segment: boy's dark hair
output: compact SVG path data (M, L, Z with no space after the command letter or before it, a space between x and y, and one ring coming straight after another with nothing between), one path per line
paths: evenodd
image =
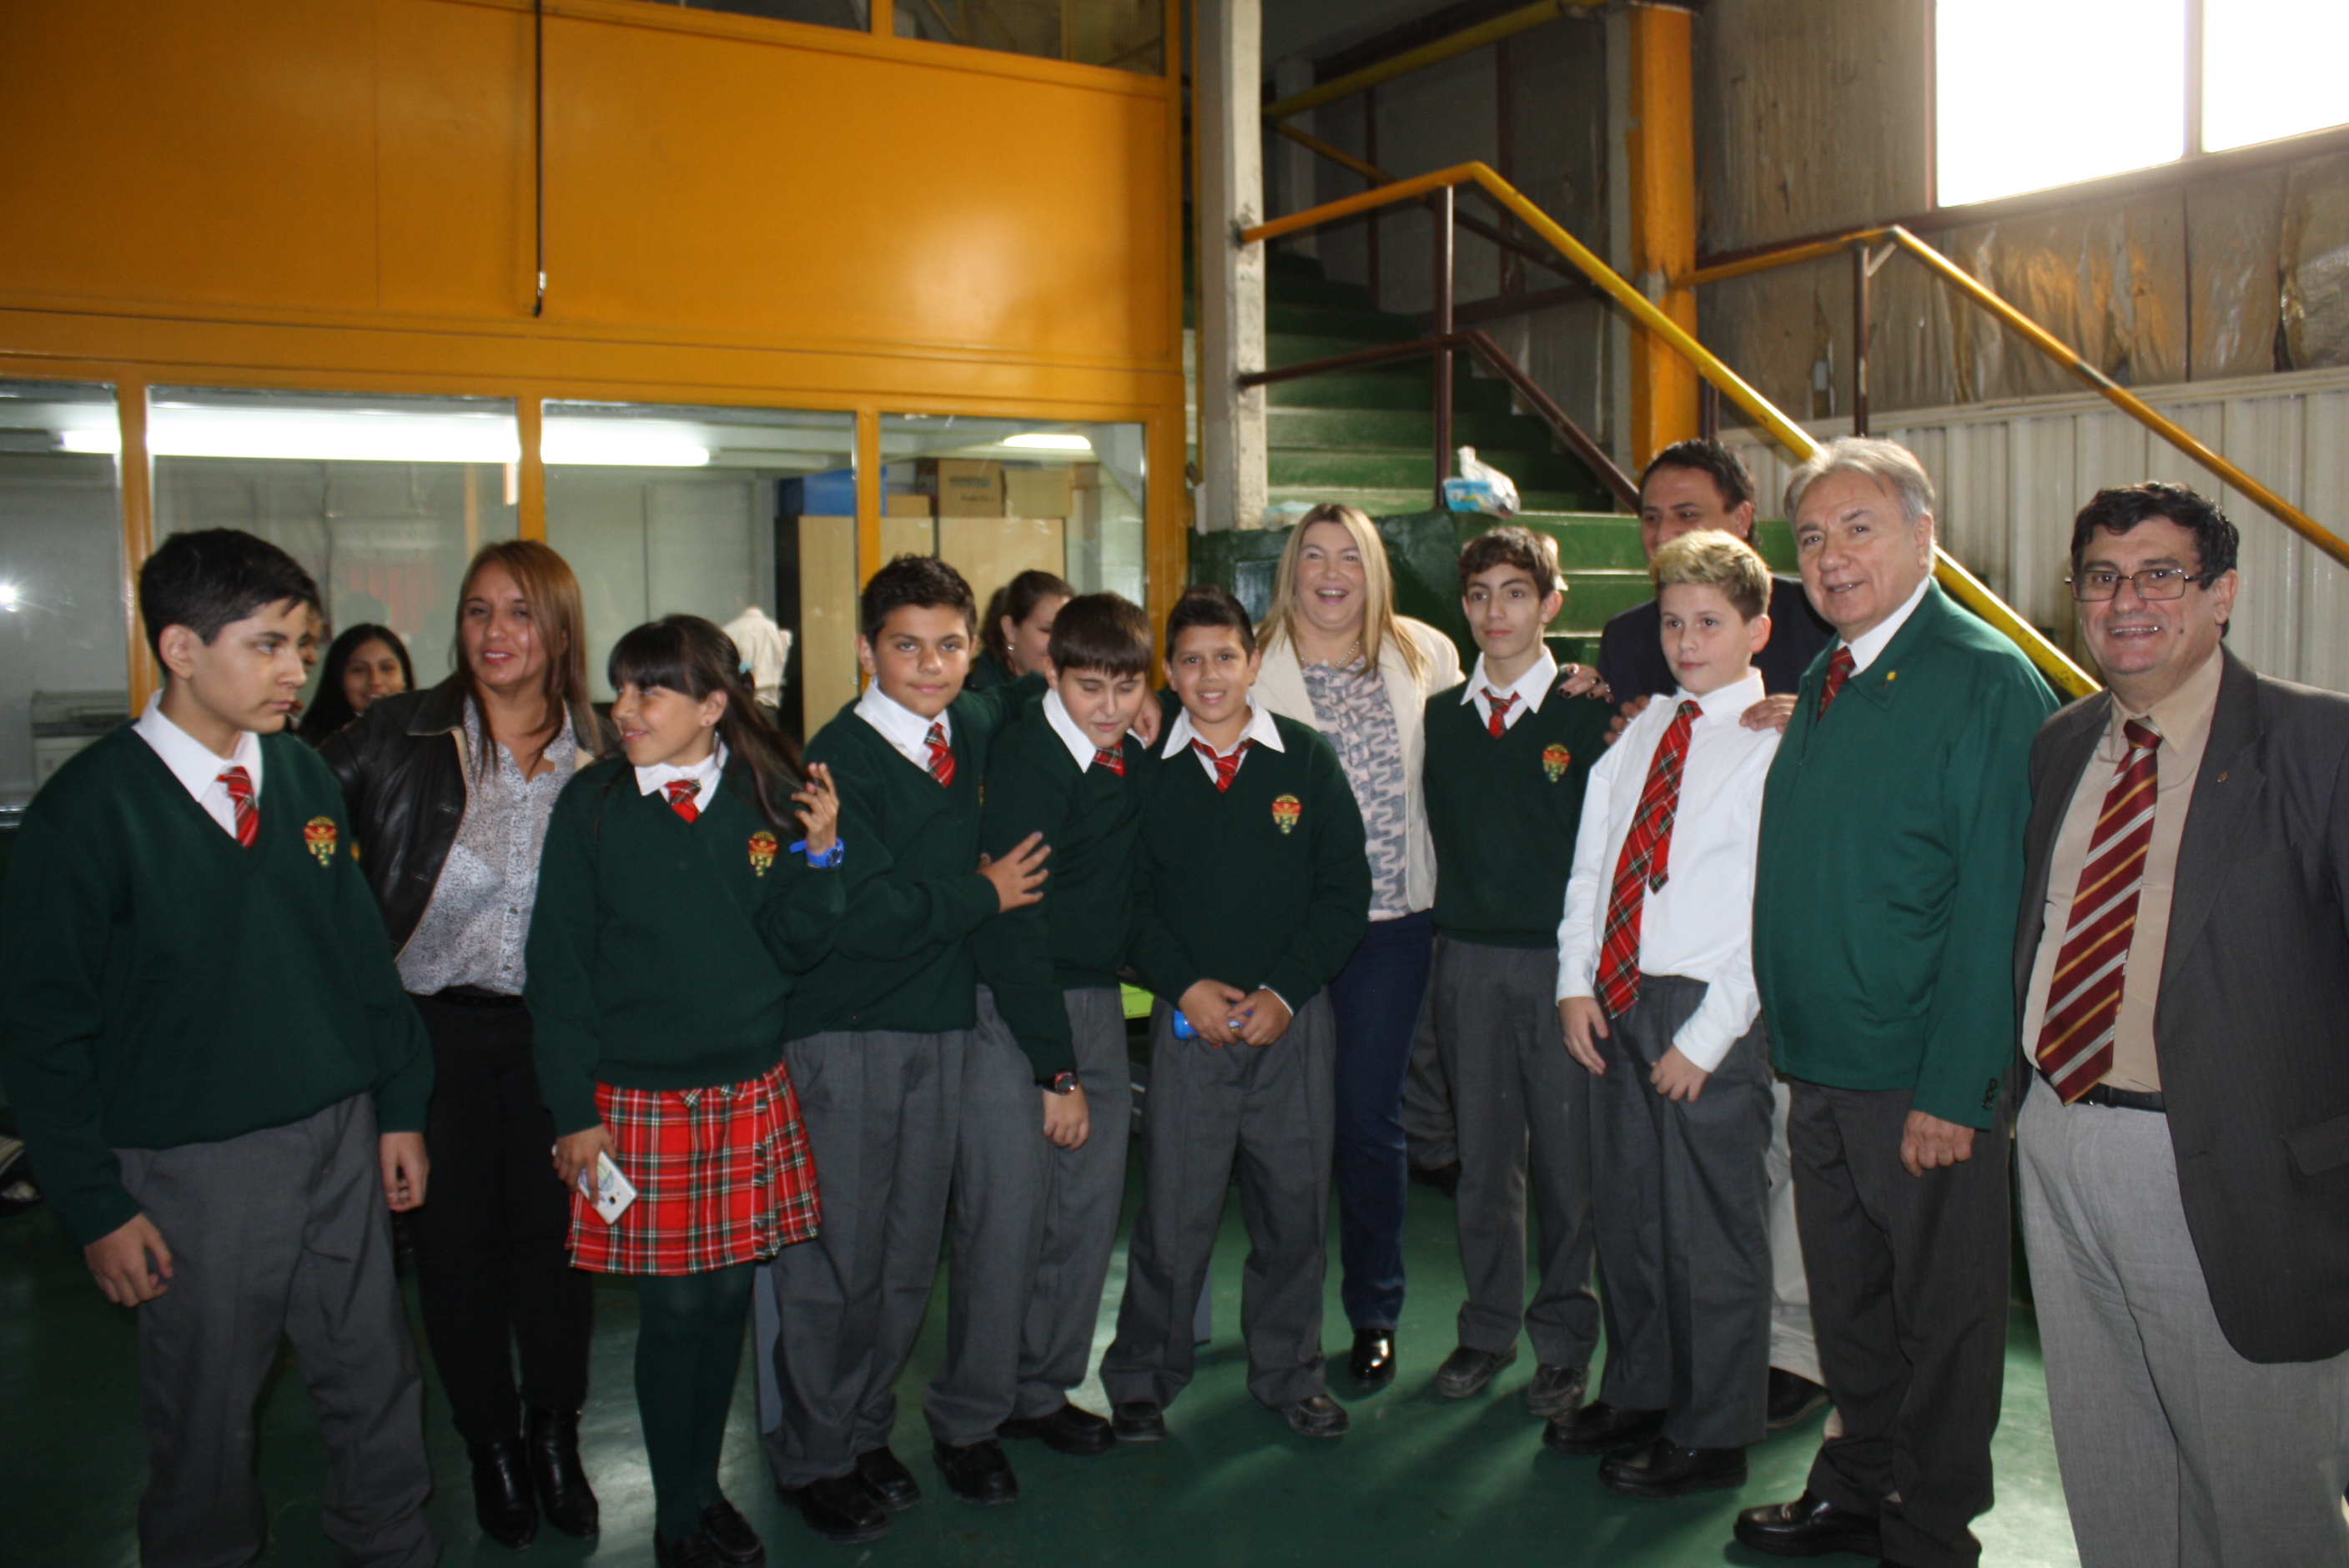
M1179 633L1195 627L1225 627L1237 632L1245 653L1255 655L1257 645L1255 627L1244 605L1227 590L1216 584L1202 583L1187 587L1172 610L1165 627L1164 645L1165 657L1171 662Z
M2189 487L2159 481L2147 481L2137 485L2100 489L2076 517L2070 553L2072 568L2076 576L2096 530L2122 535L2151 518L2165 518L2194 535L2199 561L2197 583L2206 585L2237 566L2239 538L2237 528L2216 505Z
M1074 587L1052 573L1032 569L1019 573L992 593L978 631L982 645L1008 667L1011 666L1010 645L1000 626L1006 617L1016 624L1025 624L1038 604L1048 598L1072 599L1075 595Z
M315 581L292 556L277 545L239 530L213 529L172 533L159 545L140 570L140 608L150 649L160 660L160 632L174 624L187 627L209 646L227 625L249 617L260 610L291 601L319 610L321 599Z
M729 699L717 728L730 753L747 766L752 787L752 805L771 827L783 828L792 809L789 797L799 787L800 759L790 739L771 723L743 673L737 645L719 627L699 616L675 614L636 627L618 639L607 659L607 681L616 693L631 685L640 692L657 686L698 701L721 690Z
M1117 676L1147 676L1153 656L1147 616L1142 609L1112 592L1074 596L1062 605L1053 624L1047 653L1056 671L1092 670Z
M1640 483L1642 493L1650 477L1661 468L1680 468L1703 472L1713 479L1726 511L1754 501L1756 494L1752 478L1740 459L1732 450L1717 442L1693 438L1674 442L1658 452L1642 471Z
M1498 567L1510 566L1522 570L1542 595L1565 589L1555 540L1520 525L1500 525L1471 541L1461 553L1458 567L1461 588L1464 596L1473 577Z
M973 632L977 631L975 597L966 579L950 564L935 555L900 554L878 571L865 585L860 597L861 632L868 642L875 640L892 611L904 607L941 607L957 610Z

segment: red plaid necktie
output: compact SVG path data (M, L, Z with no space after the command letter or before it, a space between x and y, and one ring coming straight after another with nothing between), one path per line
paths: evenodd
M235 838L241 846L250 848L256 842L258 829L258 810L254 792L248 771L241 766L232 766L223 769L217 777L233 802Z
M702 787L698 779L680 779L668 781L665 786L670 806L679 817L688 823L697 821L698 814L697 798Z
M2130 719L2123 728L2128 749L2115 773L2094 830L2049 988L2045 1019L2033 1053L2041 1069L2065 1104L2077 1100L2109 1072L2145 864L2156 820L2158 733Z
M957 767L943 723L934 723L927 733L926 743L930 750L928 770L932 778L942 786L951 786Z
M1682 769L1693 723L1702 710L1695 701L1682 700L1658 746L1616 868L1605 924L1597 983L1598 996L1610 1016L1620 1016L1634 1004L1640 992L1639 960L1642 915L1646 892L1661 890L1667 881L1671 836L1676 814Z
M1190 744L1197 752L1211 762L1215 769L1215 784L1219 792L1226 791L1237 773L1247 752L1253 744L1252 740L1243 739L1229 756L1218 756L1207 742L1195 738Z
M1105 768L1122 778L1124 773L1124 769L1122 749L1097 748L1093 761L1098 765Z
M1498 695L1488 686L1482 692L1489 706L1487 727L1491 736L1496 738L1501 738L1506 731L1506 715L1519 698L1516 694Z
M1854 671L1855 660L1847 645L1837 648L1831 655L1826 674L1816 717L1823 720L1836 698Z

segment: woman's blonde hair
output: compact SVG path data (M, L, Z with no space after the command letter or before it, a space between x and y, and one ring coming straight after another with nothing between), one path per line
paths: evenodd
M531 610L533 625L546 650L545 696L549 704L548 725L559 730L562 710L592 716L586 667L584 602L577 577L563 557L542 541L516 540L485 544L467 565L457 603L458 664L466 676L469 699L487 728L477 686L461 653L464 605L480 573L492 563L503 569L512 579ZM594 750L596 738L582 733L577 738L581 746Z
M1340 503L1320 503L1306 513L1296 525L1280 555L1277 568L1271 608L1257 632L1259 644L1268 650L1292 638L1300 557L1307 533L1315 523L1330 522L1345 528L1361 555L1365 571L1365 610L1361 646L1365 670L1375 672L1385 643L1394 642L1413 681L1423 686L1430 674L1429 659L1415 639L1404 631L1395 610L1392 575L1382 543L1370 518L1357 508Z

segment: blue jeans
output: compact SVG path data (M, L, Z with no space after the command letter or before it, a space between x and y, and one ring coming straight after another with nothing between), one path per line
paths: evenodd
M1402 1237L1409 1166L1400 1110L1412 1044L1431 968L1433 928L1430 913L1373 922L1345 967L1329 987L1336 1024L1334 1182L1340 1202L1341 1302L1354 1327L1392 1330L1398 1325L1405 1287Z

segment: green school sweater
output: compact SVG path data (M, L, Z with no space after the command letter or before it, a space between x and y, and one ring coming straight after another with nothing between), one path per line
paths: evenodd
M1000 908L993 884L978 872L981 787L992 738L1012 711L1046 689L1040 676L987 692L963 691L948 708L956 769L952 785L942 787L846 705L809 743L806 759L830 767L842 803L841 834L850 850L843 867L848 905L832 950L802 981L793 1002L792 1037L839 1030L940 1033L975 1026L977 976L968 938Z
M1123 740L1124 777L1098 763L1081 769L1049 720L1040 698L1027 703L993 743L987 777L980 840L983 851L999 857L1037 831L1051 850L1041 903L996 915L980 925L972 941L979 978L992 988L998 1008L1043 1082L1076 1066L1062 991L1118 985L1117 972L1126 961L1133 906L1133 853L1152 772L1145 747L1130 734Z
M1252 747L1226 792L1220 792L1194 752L1154 759L1154 791L1140 832L1133 962L1148 987L1173 1006L1195 981L1209 977L1245 991L1270 987L1294 1009L1301 1008L1341 970L1367 929L1371 883L1361 818L1336 752L1316 730L1286 717L1275 717L1286 751Z
M1913 1089L1913 1109L1979 1130L1992 1125L2002 1078L2016 1057L2017 1013L2012 968L2029 804L2028 754L2038 726L2058 705L2047 685L2013 644L1932 587L1884 650L1843 688L1824 724L1816 716L1830 649L1815 660L1800 686L1797 708L1767 776L1758 851L1754 965L1776 1067L1792 1078L1846 1089Z
M59 769L26 811L0 903L0 1071L45 1190L74 1239L88 1245L135 1217L139 1207L121 1186L114 1148L158 1149L222 1140L300 1120L355 1094L374 1090L382 1131L420 1131L432 1081L429 1040L394 970L380 915L357 862L343 796L332 774L308 748L289 735L263 736L259 838L244 849L201 807L147 742L126 725L95 742Z
M781 1057L793 980L825 953L845 907L840 870L813 870L786 847L802 836L795 822L771 828L757 811L747 766L730 759L721 786L688 824L660 793L643 795L625 757L584 769L564 789L549 820L527 950L527 985L541 1092L562 1135L596 1124L595 1082L643 1089L678 1089L737 1084L769 1071Z
M1433 921L1443 934L1465 942L1523 949L1554 948L1589 772L1603 754L1610 705L1548 691L1539 710L1528 711L1497 738L1491 736L1463 684L1429 696L1425 707L1423 792L1438 870Z

